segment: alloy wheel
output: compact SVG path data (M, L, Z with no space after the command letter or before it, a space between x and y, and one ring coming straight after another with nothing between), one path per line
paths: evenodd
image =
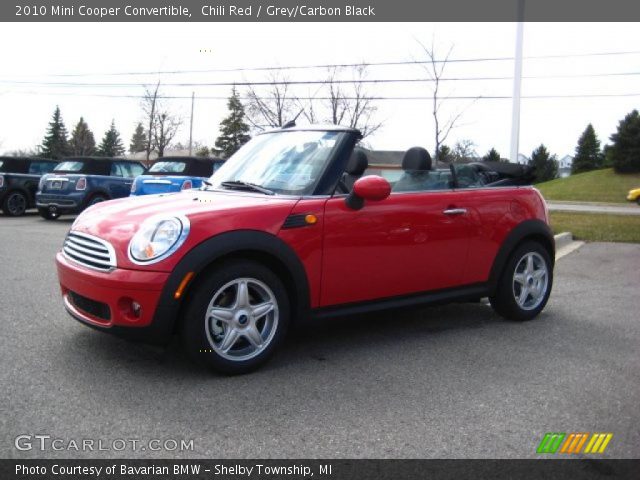
M212 349L223 358L234 361L244 361L252 358L264 351L271 342L277 330L279 317L278 305L275 295L267 285L259 280L252 278L238 278L226 284L215 292L207 308L205 316L205 331L208 342Z
M528 252L519 260L514 271L513 280L513 294L516 302L521 309L526 310L532 310L538 307L545 297L549 283L548 267L543 257L538 252Z

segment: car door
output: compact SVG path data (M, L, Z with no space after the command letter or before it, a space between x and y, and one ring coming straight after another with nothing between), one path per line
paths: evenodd
M127 177L126 165L121 162L113 162L111 169L110 190L112 198L121 198L129 195L133 180Z
M325 205L321 306L327 306L378 299L454 287L462 283L465 264L468 252L469 225L467 221L461 193L451 190L403 192L392 193L387 199L377 202L366 202L361 210L353 210L346 205L344 196L332 197Z

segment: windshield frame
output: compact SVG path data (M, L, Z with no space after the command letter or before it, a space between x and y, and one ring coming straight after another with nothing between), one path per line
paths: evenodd
M273 189L268 185L261 185L262 187L273 190L276 196L302 198L312 196L328 196L333 193L347 162L352 149L360 138L360 132L354 129L344 128L328 128L305 128L277 129L259 133L254 138L265 135L286 135L297 132L306 131L313 132L334 133L339 134L335 144L317 178L308 191L297 193L289 191L280 191ZM233 155L209 178L209 183L214 185L202 187L208 190L214 190L220 192L230 192L257 193L251 190L227 189L221 185L222 181L229 181L234 179L216 177L226 164L233 160Z

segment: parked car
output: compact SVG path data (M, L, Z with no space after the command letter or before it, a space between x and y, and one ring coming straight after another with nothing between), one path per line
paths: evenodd
M54 167L58 164L58 161L49 159L40 158L18 157L0 157L0 206L4 214L10 216L20 216L24 214L27 209L35 207L35 196L41 176L52 171Z
M221 159L198 157L164 157L155 162L144 175L138 176L134 181L131 188L131 196L174 192L194 188L200 188L205 180L209 178L225 161Z
M404 156L402 177L393 184L381 177L367 174L367 155L354 147L361 137L359 130L339 127L292 127L257 135L237 152L212 177L202 190L108 202L94 207L77 218L55 259L65 308L76 319L99 330L149 341L166 342L174 332L180 332L189 356L221 372L244 373L264 363L279 346L290 324L310 319L439 302L473 300L488 296L494 309L505 318L523 321L536 317L545 306L552 288L555 249L544 199L534 187L477 187L430 190L431 159L425 148L411 147Z
M89 206L107 200L115 199L129 196L134 178L144 173L145 169L141 163L117 158L89 157L66 158L57 165L51 174L42 177L36 197L36 205L41 216L48 220L53 220L64 214L72 214L79 213Z
M635 188L637 189L633 189L628 192L627 200L630 201L636 201L640 206L640 188Z

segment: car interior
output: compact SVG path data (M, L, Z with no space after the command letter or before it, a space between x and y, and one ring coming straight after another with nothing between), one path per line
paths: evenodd
M350 158L344 173L336 188L336 193L345 194L351 191L356 180L366 175L379 175L387 179L392 187L392 192L412 192L445 190L449 189L493 187L530 184L530 180L524 177L519 179L517 175L504 175L496 171L491 171L491 166L475 164L449 164L449 168L434 170L432 160L428 151L421 147L412 147L406 151L402 159L401 168L394 165L388 165L370 164L366 153L361 149L355 149Z

